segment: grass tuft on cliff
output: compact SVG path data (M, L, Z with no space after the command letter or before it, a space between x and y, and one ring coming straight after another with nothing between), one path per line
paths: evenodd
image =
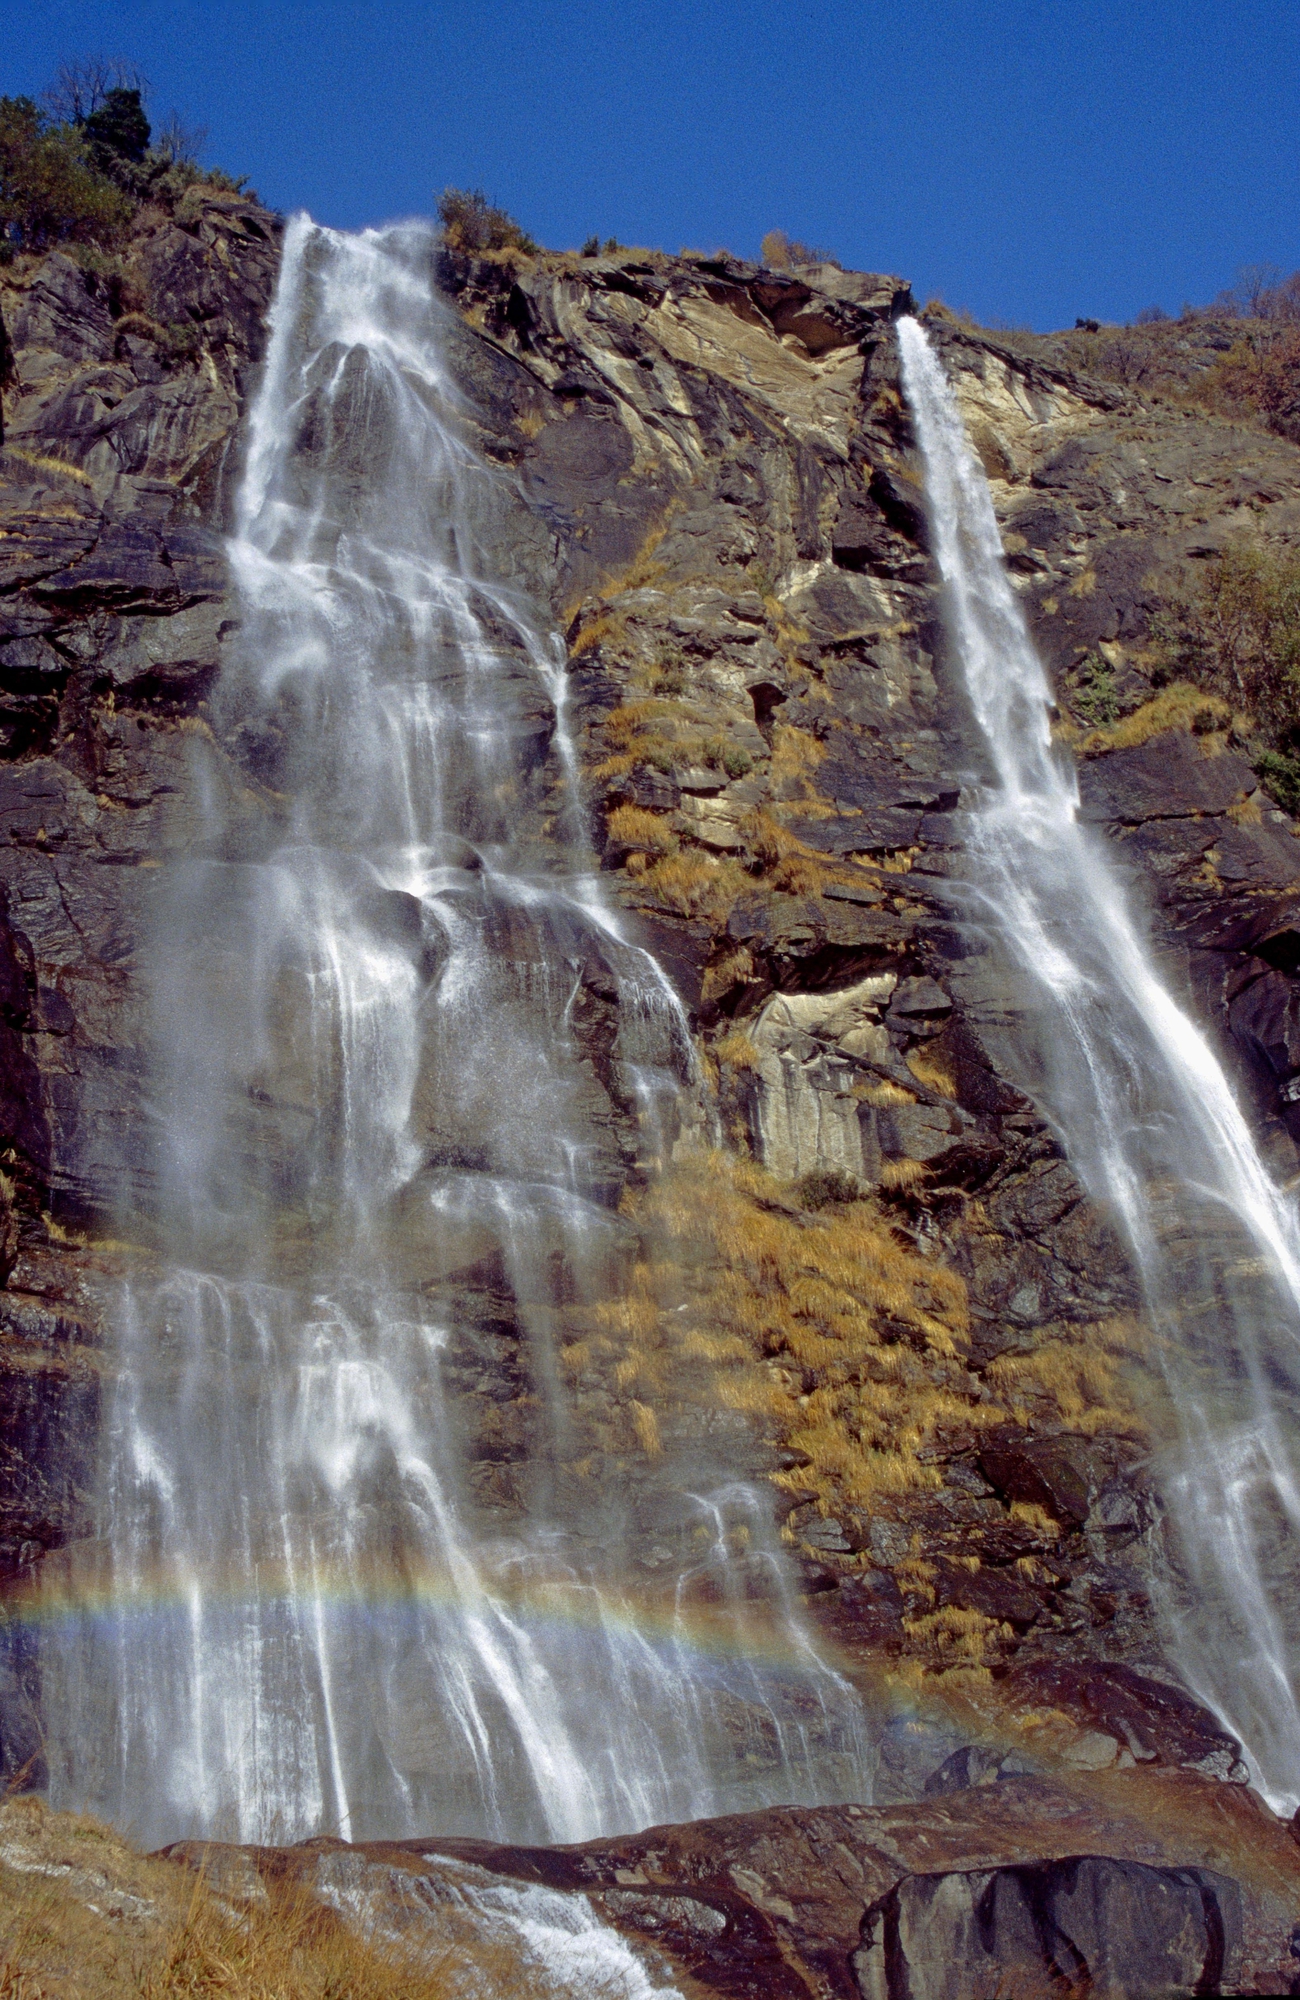
M563 1365L575 1376L594 1369L606 1376L622 1414L622 1452L659 1455L665 1415L682 1404L743 1411L779 1457L771 1476L791 1514L785 1538L797 1546L814 1516L846 1524L851 1549L867 1551L871 1520L893 1520L911 1534L911 1552L885 1561L879 1551L830 1556L815 1546L804 1552L821 1567L889 1566L912 1607L903 1629L904 1652L922 1674L985 1671L1008 1637L995 1618L936 1606L923 1526L950 1457L972 1451L994 1425L1140 1439L1146 1431L1131 1399L1146 1350L1145 1328L1131 1316L1065 1327L978 1366L972 1361L966 1287L959 1273L920 1253L900 1228L890 1197L866 1192L846 1175L820 1174L786 1188L754 1162L720 1152L682 1158L622 1203L641 1238L641 1252L622 1295L577 1315ZM1049 1517L1029 1519L1019 1502L1011 1518L1046 1549L1061 1531ZM750 1046L738 1031L718 1048L719 1059L741 1073L751 1066Z
M622 1393L648 1405L688 1384L691 1394L756 1417L777 1444L804 1460L796 1470L776 1475L779 1485L833 1507L937 1485L937 1477L916 1455L943 1424L982 1423L961 1357L966 1331L965 1287L960 1277L903 1246L877 1206L857 1199L857 1184L785 1192L760 1166L717 1152L677 1164L630 1202L645 1247L625 1296L600 1308L573 1365L604 1356ZM805 1191L821 1203L815 1214L799 1204Z

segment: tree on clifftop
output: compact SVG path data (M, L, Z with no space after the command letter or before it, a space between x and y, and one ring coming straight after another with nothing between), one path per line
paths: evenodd
M49 120L30 97L0 98L0 247L41 250L63 240L103 242L112 238L130 219L133 206L125 194L98 171L87 138L73 125Z
M121 58L94 55L63 60L58 64L51 84L42 95L41 103L51 119L59 123L82 126L101 108L112 92L134 91L141 99L148 94L147 81L137 67Z
M117 160L139 165L145 158L151 139L151 126L142 106L141 91L137 88L117 88L108 92L101 105L83 121L81 128L91 145L98 163L108 171Z

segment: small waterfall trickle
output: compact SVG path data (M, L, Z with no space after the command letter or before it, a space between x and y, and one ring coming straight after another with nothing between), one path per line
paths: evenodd
M1079 823L1075 770L1050 742L1050 687L1007 576L991 498L942 368L920 324L904 318L898 328L906 391L921 449L949 634L993 775L971 820L967 870L996 936L1023 976L1041 1071L1031 1085L1093 1197L1115 1218L1127 1239L1161 1349L1180 1432L1160 1476L1178 1572L1170 1593L1171 1654L1191 1684L1244 1744L1259 1786L1280 1811L1300 1806L1300 1233L1294 1205L1272 1183L1217 1057L1159 979L1106 845Z
M557 1353L569 1312L617 1290L633 1247L616 1201L638 1144L645 1172L663 1152L692 1057L682 1009L656 962L625 938L598 890L583 841L561 643L540 631L514 574L512 536L540 532L506 479L474 454L471 416L444 359L455 318L433 290L434 238L421 226L344 237L297 217L290 225L230 548L242 628L212 716L223 755L193 735L197 838L161 872L152 946L154 1199L124 1219L124 1234L150 1243L123 1301L106 1418L99 1538L70 1553L41 1641L53 1798L105 1812L147 1841L193 1835L252 1840L450 1834L569 1840L777 1801L870 1795L861 1705L804 1637L768 1516L703 1445L630 1495L583 1468ZM593 991L600 1050L574 1024ZM658 1580L635 1556L667 1538Z

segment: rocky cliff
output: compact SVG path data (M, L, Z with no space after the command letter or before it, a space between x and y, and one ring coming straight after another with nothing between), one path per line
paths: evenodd
M451 356L482 452L502 469L529 526L501 557L565 632L592 839L612 893L673 978L699 1037L697 1106L658 1174L645 1172L633 1106L610 1096L617 1199L641 1240L633 1301L563 1347L581 1444L568 1473L636 1483L704 1426L745 1435L738 1457L770 1478L811 1611L885 1718L878 1803L1045 1763L1068 1774L1180 1765L1217 1780L1244 1776L1234 1747L1164 1665L1150 1600L1160 1513L1145 1469L1165 1416L1130 1271L1036 1108L1014 981L960 896L963 812L979 763L944 648L891 321L912 302L902 282L835 269L776 272L730 260L445 254L439 276L457 311ZM57 253L0 272L10 356L0 480L1 1105L5 1203L0 1301L0 1565L14 1588L86 1533L111 1290L125 1260L150 1250L115 1238L124 1145L147 1213L149 1105L140 963L161 862L200 837L187 740L214 729L209 700L233 618L220 541L276 267L277 220L243 199L195 191L171 218L145 212L111 283ZM1300 532L1300 451L1292 442L1088 375L1087 353L932 321L991 481L1012 569L1059 690L1061 730L1077 747L1086 813L1120 845L1165 975L1213 1029L1283 1178L1296 1173L1300 852L1292 823L1259 783L1227 705L1159 685L1158 618L1235 534L1288 543ZM466 1399L480 1398L484 1505L518 1505L511 1467L528 1449L527 1387L505 1304L488 1291L478 1315L496 1363L466 1360ZM39 1768L21 1619L13 1622L2 1733L7 1769ZM597 1078L609 1040L610 989L591 965L574 1016ZM255 745L222 739L234 786L272 781ZM880 1888L880 1932L915 1921Z
M718 1114L732 1144L768 1169L722 1201L709 1245L652 1193L642 1211L693 1288L665 1341L685 1367L716 1358L715 1391L765 1414L782 1457L776 1478L818 1611L844 1637L949 1670L990 1671L1016 1704L1036 1693L1093 1720L1091 1757L1151 1754L1117 1719L1141 1668L1162 1677L1149 1603L1155 1507L1142 1467L1163 1421L1129 1272L1025 1091L1034 1064L1019 1032L1016 982L960 899L963 804L979 764L944 651L890 319L911 301L899 281L823 269L784 275L734 263L625 258L518 267L448 258L445 279L473 333L467 375L492 428L486 446L509 462L556 537L554 600L568 636L596 838L617 894L673 972L713 1060ZM1264 431L1197 416L1062 364L1052 342L1002 341L938 318L933 325L991 480L1013 572L1061 693L1060 729L1079 749L1085 812L1120 845L1165 975L1213 1027L1283 1176L1293 1173L1292 901L1299 857L1290 820L1258 782L1225 704L1161 682L1158 616L1196 584L1196 567L1245 531L1284 545L1298 527L1295 446ZM800 1284L836 1270L851 1217L913 1253L876 1284L876 1343L853 1318L863 1298L800 1304ZM754 1272L745 1299L700 1279L710 1257ZM781 1386L757 1385L720 1333L755 1345ZM1228 1772L1230 1749L1205 1737L1176 1756ZM1101 672L1114 696L1105 727L1088 695ZM845 1346L814 1353L818 1314Z

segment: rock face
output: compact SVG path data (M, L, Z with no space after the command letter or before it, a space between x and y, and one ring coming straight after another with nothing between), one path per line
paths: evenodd
M899 1483L862 1498L776 1438L727 1447L782 1478L779 1503L815 1617L851 1660L982 1674L983 1722L898 1720L885 1731L878 1799L959 1787L1016 1713L1048 1717L1037 1740L1077 1771L1173 1765L1239 1779L1236 1749L1163 1667L1150 1604L1158 1510L1143 1469L1149 1441L1122 1376L1143 1371L1132 1274L1033 1104L1014 980L953 903L952 881L977 754L944 659L922 505L891 324L911 298L900 281L827 270L791 276L724 259L447 256L440 277L460 312L451 355L483 452L506 471L528 530L501 550L502 570L550 608L566 639L593 837L612 889L690 1008L713 1080L710 1116L780 1184L779 1214L815 1231L818 1199L861 1191L916 1267L953 1273L967 1300L961 1353L913 1353L901 1325L887 1332L906 1379L938 1408ZM0 295L12 355L0 473L0 1134L5 1212L0 1241L0 1573L12 1584L88 1530L122 1134L147 1123L140 957L160 861L202 838L186 744L212 727L208 701L234 615L220 549L241 421L275 275L277 220L235 197L196 197L172 219L145 218L129 251L130 296L110 297L61 253L9 268ZM1148 405L1035 349L940 325L935 331L993 486L1011 565L1069 711L1080 661L1094 655L1142 693L1143 647L1161 602L1245 522L1277 538L1300 532L1300 454L1285 439ZM1225 730L1154 712L1151 732L1077 728L1085 813L1126 855L1162 967L1226 1049L1280 1174L1295 1173L1300 1122L1300 845ZM1213 1867L1104 1851L1081 1830L1048 1852L923 1863L862 1890L850 1940L861 1993L950 1993L914 1938L996 1938L998 1953L1079 1954L1105 1991L1108 1942L1139 1907L1151 1979L1205 1985L1237 1919ZM508 1518L528 1451L527 1382L507 1299L479 1272L456 1308L477 1336L448 1361L480 1415L482 1504ZM659 1437L592 1363L576 1402L603 1475L638 1489ZM12 1628L0 1752L12 1772L37 1754L21 1626ZM576 1023L597 1053L611 1038L609 985L593 965L581 976ZM615 1134L610 1198L637 1179L630 1139ZM712 1440L747 1428L734 1407L689 1418ZM134 1170L147 1209L149 1160L141 1145Z
M159 859L186 837L186 741L204 727L199 706L218 672L229 610L221 536L230 456L276 273L278 220L244 200L193 191L172 218L145 211L112 289L61 253L17 261L0 277L0 306L11 345L0 474L0 865L4 886L0 931L0 1152L4 1159L3 1290L0 1312L0 1583L19 1582L47 1552L88 1533L97 1454L102 1298L114 1275L113 1254L87 1248L79 1226L118 1208L109 1170L112 1131L142 1123L139 995L131 980ZM11 1634L0 1746L6 1770L31 1769L41 1740L29 1694L27 1643L20 1627Z
M841 1639L953 1659L954 1635L1015 1694L1089 1656L1141 1678L1160 1658L1150 1612L1156 1507L1140 1470L1145 1441L1121 1379L1136 1366L1138 1298L1121 1252L1029 1100L1036 1058L1021 1025L1016 978L963 915L954 890L977 751L944 657L910 430L900 402L891 317L910 302L895 280L859 278L831 293L729 261L599 260L514 270L449 257L444 279L480 339L470 376L504 455L557 534L555 600L567 630L597 838L622 900L674 975L718 1061L723 1122L783 1182L836 1173L875 1191L897 1231L964 1279L970 1320L962 1374L934 1375L958 1401L923 1448L926 1490L864 1504L811 1469L786 1531L803 1550L818 1612ZM1300 461L1286 441L1157 408L1034 353L940 324L935 331L992 481L1013 571L1067 704L1088 656L1155 700L1118 730L1077 726L1085 814L1120 845L1167 978L1216 1032L1279 1174L1294 1172L1288 929L1300 847L1225 729L1161 710L1143 649L1157 610L1242 523L1244 455L1261 532L1293 532ZM1080 1382L1083 1354L1113 1356L1115 1397ZM1139 1757L1122 1734L1102 1729L1089 1754ZM1158 1680L1142 1682L1153 1715L1167 1710ZM1229 1757L1229 1745L1206 1741L1193 1757ZM1079 1714L1083 1686L1056 1695Z
M296 1849L245 1850L185 1844L168 1854L208 1869L220 1893L250 1894L249 1861L263 1878L288 1878L413 1937L458 1894L472 1900L503 1879L579 1896L643 1955L652 1974L682 1982L680 1992L739 2000L987 2000L994 1994L1090 1993L1116 2000L1162 2000L1173 1994L1290 1991L1295 1962L1290 1951L1300 1859L1295 1843L1246 1795L1193 1778L1169 1779L1132 1819L1113 1796L1086 1800L1035 1779L1011 1778L912 1807L789 1809L653 1829L631 1837L560 1848L521 1848L466 1841L309 1845Z

